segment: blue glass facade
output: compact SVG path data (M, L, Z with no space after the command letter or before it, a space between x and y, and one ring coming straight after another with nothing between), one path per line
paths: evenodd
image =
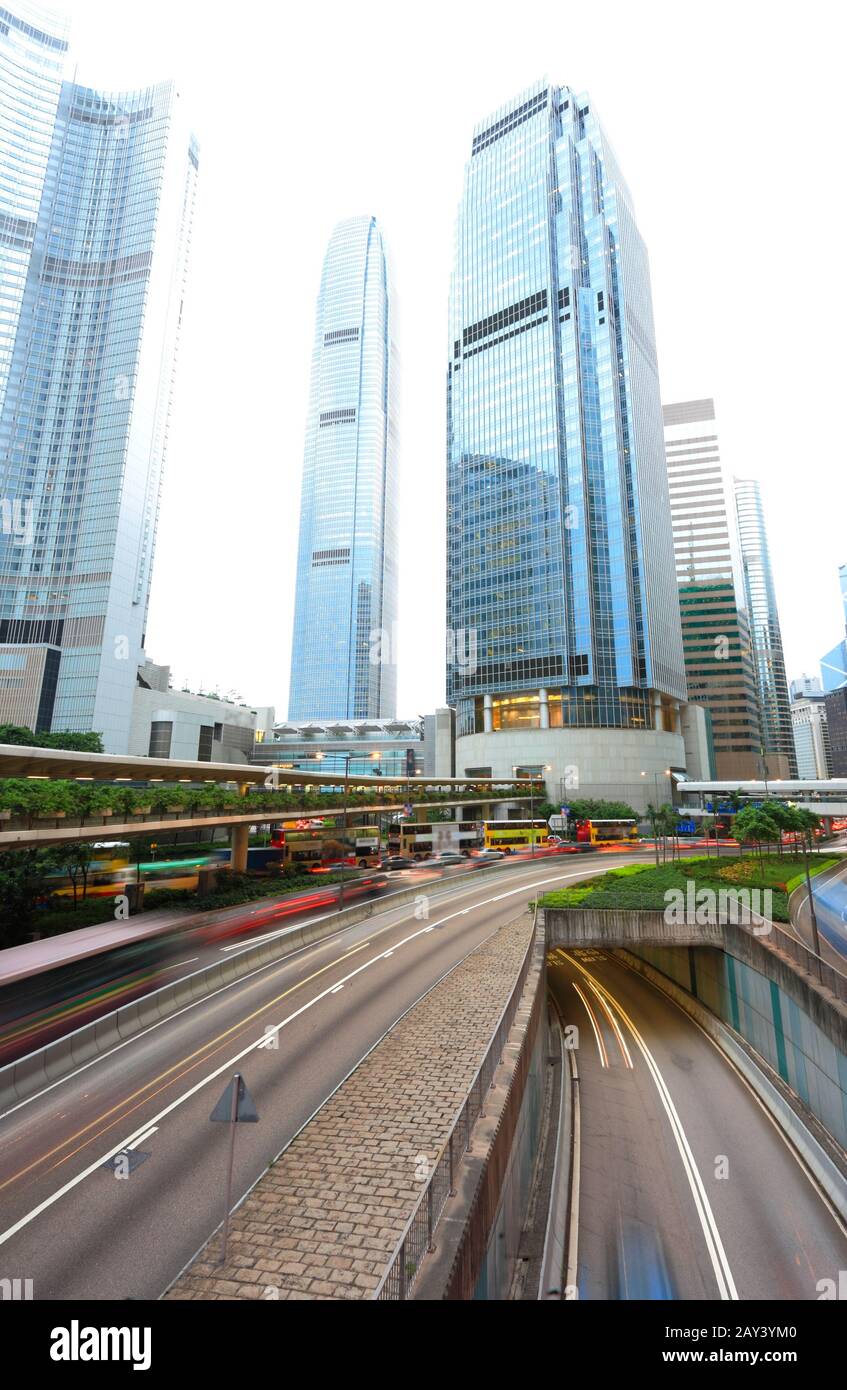
M397 608L397 359L393 338L394 294L383 236L374 217L361 217L341 222L333 232L325 258L317 309L303 475L289 708L290 720L392 718L396 713L395 627Z
M647 254L635 223L629 195L588 97L541 82L475 128L458 218L450 307L448 390L448 627L465 660L448 663L448 702L457 708L459 735L514 726L659 728L656 711L664 702L684 700L686 691Z
M0 717L45 728L102 731L107 752L126 750L137 667L141 663L174 369L199 156L172 83L131 92L107 93L61 80L63 32L19 3L0 28L0 80L3 90L0 160L0 247L4 301L0 347L0 495L4 511L0 544Z
M796 778L796 760L787 680L778 611L759 481L735 478L734 488L745 598L750 631L753 663L759 703L762 755L771 775ZM785 766L769 767L768 755L782 757Z

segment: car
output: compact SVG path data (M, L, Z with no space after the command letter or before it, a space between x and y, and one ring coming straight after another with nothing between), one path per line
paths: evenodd
M474 858L473 862L479 864L499 862L507 857L505 852L496 850L481 850Z
M427 861L428 865L437 866L447 866L465 863L465 856L458 852L445 851L445 852L437 854Z
M392 855L382 859L381 868L388 871L405 869L416 867L416 861L406 856L398 855Z
M630 1220L619 1223L616 1256L616 1291L618 1300L676 1300L678 1295L660 1233L642 1221Z

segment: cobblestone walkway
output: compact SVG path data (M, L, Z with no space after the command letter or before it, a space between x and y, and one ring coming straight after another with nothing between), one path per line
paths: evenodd
M504 926L417 1005L342 1086L262 1178L231 1220L227 1265L215 1264L219 1236L205 1248L165 1296L170 1299L238 1299L369 1298L377 1285L423 1187L427 1160L434 1159L473 1079L515 981L531 937L531 917L525 915Z

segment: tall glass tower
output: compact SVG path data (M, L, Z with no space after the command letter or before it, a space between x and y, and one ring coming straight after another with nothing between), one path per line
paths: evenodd
M127 750L132 699L143 648L160 491L193 212L198 152L173 84L111 94L62 79L67 31L47 12L11 0L0 25L0 272L5 310L0 322L0 719L39 729L100 730L107 752Z
M630 196L588 97L543 81L476 127L459 211L450 304L448 387L448 627L464 659L448 662L448 702L457 707L457 735L563 728L678 732L686 689L647 253L635 223ZM663 747L655 757L679 762L678 750Z
M303 475L289 708L289 720L394 718L396 711L395 629L397 609L397 417L398 365L394 342L395 296L382 232L373 216L342 221L334 230L325 257L317 309Z
M752 653L760 711L762 774L783 779L796 776L796 759L788 687L767 533L759 483L755 480L735 478L734 487L746 605L749 618Z

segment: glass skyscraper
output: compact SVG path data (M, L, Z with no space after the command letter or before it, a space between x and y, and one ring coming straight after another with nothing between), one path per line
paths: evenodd
M184 119L178 94L171 83L120 93L89 89L62 78L68 38L63 24L46 12L16 0L0 21L0 284L3 292L0 331L0 721L57 729L100 731L107 751L126 751L132 700L143 649L161 482L198 168L198 147Z
M705 399L664 405L665 442L689 699L708 708L712 722L717 778L724 780L759 777L761 744L758 697L741 572L734 501L721 461L713 400Z
M458 737L538 729L655 731L678 735L686 689L648 262L626 185L588 97L543 81L525 92L475 128L459 212L450 303L448 387L448 625L457 659L448 662L448 702L456 706ZM681 743L656 745L656 761L681 761ZM593 751L617 746L607 738L592 743Z
M788 689L779 618L759 481L735 478L734 487L746 605L749 619L753 662L759 702L763 771L772 777L787 778L796 776L796 760Z
M395 296L382 232L373 216L342 221L333 232L325 257L317 308L303 474L289 707L289 720L394 718L396 711L395 631L397 608L397 417L398 363L394 342Z

